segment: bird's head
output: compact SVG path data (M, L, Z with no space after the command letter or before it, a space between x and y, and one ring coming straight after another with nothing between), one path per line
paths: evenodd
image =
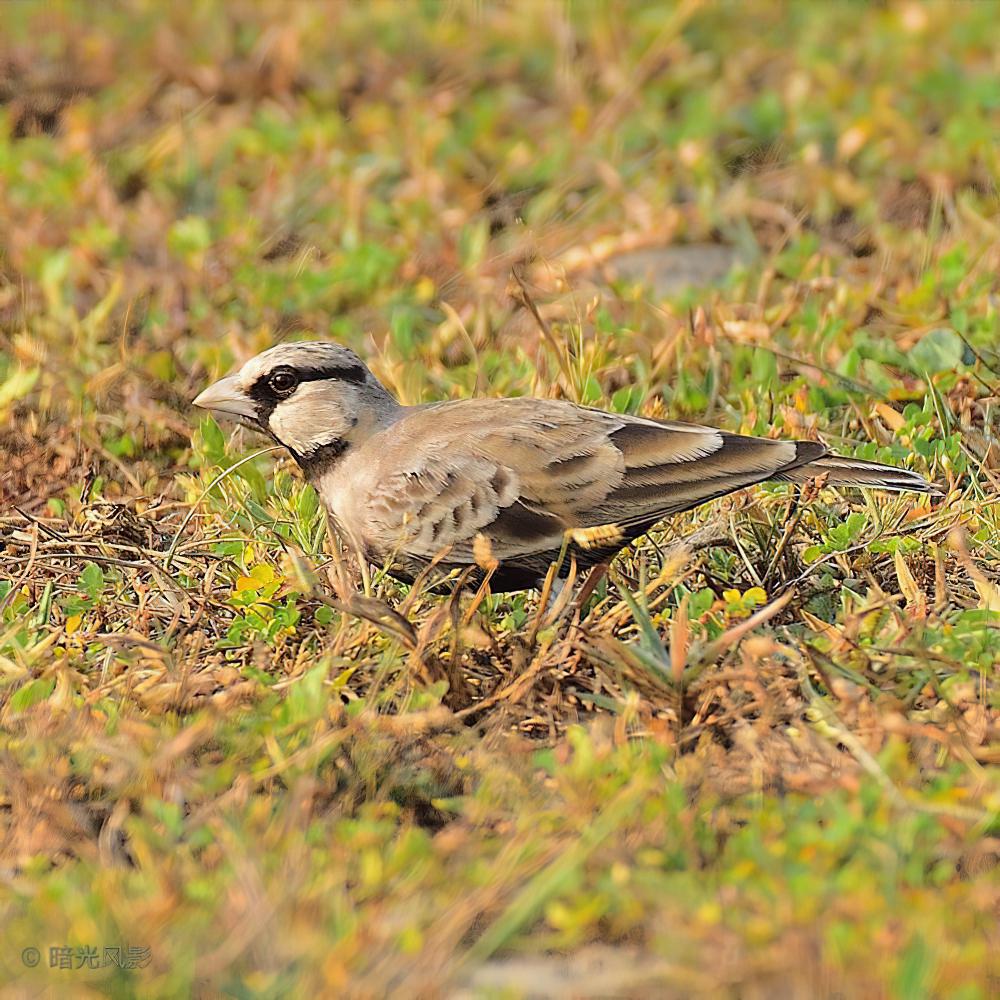
M289 449L300 464L307 464L329 448L339 453L390 423L398 404L353 351L333 343L309 342L279 345L254 356L237 371L210 385L193 400L194 405L228 416L265 433Z

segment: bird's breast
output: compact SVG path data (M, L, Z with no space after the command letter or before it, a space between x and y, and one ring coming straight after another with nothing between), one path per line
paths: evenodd
M335 466L325 471L313 481L321 500L334 520L338 528L359 545L365 544L369 533L366 528L366 512L371 494L375 472L371 455L366 455L366 448L351 448Z

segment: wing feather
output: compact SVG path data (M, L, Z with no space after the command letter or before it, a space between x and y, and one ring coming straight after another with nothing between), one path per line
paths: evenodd
M649 420L579 407L566 402L528 399L458 401L416 409L393 428L384 467L398 469L368 499L362 536L377 539L379 549L428 560L449 548L448 562L472 562L475 537L483 533L500 561L559 549L566 531L613 524L622 527L621 542L642 533L662 518L749 485L792 471L826 454L823 445L743 437L701 426Z

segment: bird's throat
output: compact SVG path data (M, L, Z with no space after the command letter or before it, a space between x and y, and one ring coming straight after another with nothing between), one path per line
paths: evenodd
M349 442L343 438L338 438L317 446L306 453L301 453L289 448L293 457L302 470L308 480L315 482L339 463L350 447Z

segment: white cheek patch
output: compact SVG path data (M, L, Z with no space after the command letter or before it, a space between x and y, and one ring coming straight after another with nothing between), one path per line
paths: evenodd
M345 413L344 402L339 393L332 393L328 385L319 381L302 383L290 399L278 404L269 417L269 427L279 441L301 455L309 455L317 449L344 437L354 424Z

